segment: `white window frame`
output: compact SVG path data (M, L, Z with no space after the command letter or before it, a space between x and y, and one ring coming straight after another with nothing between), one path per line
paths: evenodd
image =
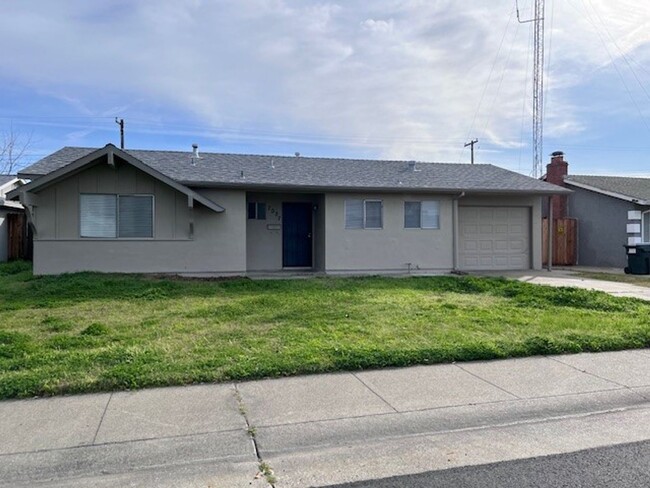
M650 210L648 210L641 213L641 239L643 243L650 243L650 222L648 224L648 228L649 228L648 232L645 232L646 226L645 228L644 223L646 219L650 221Z
M155 237L155 218L156 212L155 207L155 195L153 194L131 193L133 194L125 193L120 194L110 193L79 193L79 207L78 212L79 234L79 239L90 240L122 240L126 241L131 240L153 240ZM116 211L115 232L115 237L90 237L82 235L81 226L81 195L104 195L115 196ZM135 197L150 197L152 202L152 232L150 237L119 237L119 200L120 196Z
M441 228L440 221L440 200L404 200L403 205L403 224L405 230L438 230ZM423 226L424 219L423 218L423 202L433 202L437 204L438 210L438 227ZM420 227L406 227L406 203L420 203Z

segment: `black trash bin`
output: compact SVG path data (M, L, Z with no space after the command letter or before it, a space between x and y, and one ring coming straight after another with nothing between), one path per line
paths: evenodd
M627 245L625 246L627 253L628 261L628 265L624 270L626 274L646 275L650 273L650 244L639 244L637 245Z

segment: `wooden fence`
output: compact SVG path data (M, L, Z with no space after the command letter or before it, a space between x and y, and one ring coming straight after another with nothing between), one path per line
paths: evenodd
M575 265L577 261L577 219L567 218L562 219L553 219L553 233L552 248L553 254L552 265L558 266L566 266ZM542 236L543 244L542 248L543 256L543 264L546 265L548 261L548 218L544 218L542 222Z
M10 214L7 216L8 226L8 234L9 248L8 257L10 260L19 259L32 260L33 246L32 235L28 225L24 214Z

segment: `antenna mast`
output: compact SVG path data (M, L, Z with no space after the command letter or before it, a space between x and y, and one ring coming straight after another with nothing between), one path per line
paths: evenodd
M538 178L542 177L543 157L543 101L544 35L544 20L545 0L534 0L534 14L532 19L525 20L521 20L518 5L518 0L515 0L516 4L517 19L521 23L534 23L534 38L533 42L534 52L533 81L533 163L532 177Z

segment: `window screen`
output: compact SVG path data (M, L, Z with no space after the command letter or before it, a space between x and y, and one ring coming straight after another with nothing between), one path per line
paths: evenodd
M345 200L345 228L350 229L360 229L364 227L363 222L363 200Z
M119 237L124 238L153 237L153 197L149 195L120 195L118 200L119 204Z
M382 228L382 201L365 201L365 228Z
M404 228L421 228L421 206L420 202L404 202Z
M421 227L427 229L439 229L439 201L423 201L421 204Z
M116 238L117 220L117 214L116 195L92 194L80 194L80 233L81 237L111 238Z

